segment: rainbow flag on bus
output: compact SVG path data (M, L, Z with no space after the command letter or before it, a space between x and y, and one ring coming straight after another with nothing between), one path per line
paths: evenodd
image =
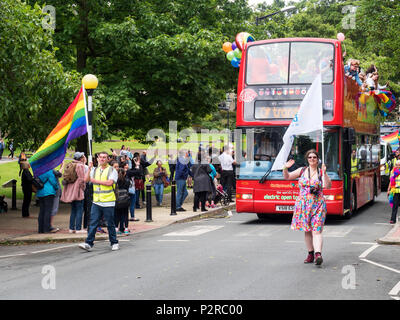
M390 134L380 138L382 139L382 140L390 144L392 148L393 151L397 150L399 147L399 132L397 129L396 131Z
M44 173L57 167L64 160L68 145L70 141L87 133L86 104L83 85L77 96L59 121L56 126L48 136L43 144L29 160L31 166L35 177L39 176Z

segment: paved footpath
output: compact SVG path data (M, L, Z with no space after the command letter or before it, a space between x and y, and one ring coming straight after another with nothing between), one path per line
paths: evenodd
M0 245L32 243L49 242L49 241L56 242L83 241L87 235L86 233L76 234L69 234L70 204L60 203L59 211L54 218L53 226L61 229L55 233L37 234L39 208L35 206L33 200L30 209L30 218L22 218L21 211L22 201L17 200L17 210L9 210L8 213L0 214ZM177 212L176 215L171 215L171 208L165 204L170 204L170 194L164 194L163 207L152 207L152 221L146 221L147 217L145 204L141 206L144 208L135 210L135 217L140 221L129 222L129 227L131 234L145 231L169 225L175 223L184 222L205 217L209 217L228 214L229 210L235 210L235 203L231 203L229 206L223 207L219 206L206 212L196 211L198 212L192 212L193 202L193 191L189 189L189 194L183 206L188 211L182 212ZM97 233L95 239L108 239L108 235ZM11 205L11 200L7 199L10 209ZM151 203L156 203L154 195ZM130 236L124 234L117 237L121 237ZM102 228L106 231L108 228Z

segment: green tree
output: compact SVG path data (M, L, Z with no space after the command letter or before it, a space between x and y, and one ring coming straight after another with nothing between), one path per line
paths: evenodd
M25 148L36 148L41 144L56 124L79 90L79 77L75 71L65 72L61 64L55 58L56 49L53 44L51 31L45 30L42 26L44 16L39 5L31 7L18 0L1 0L0 5L0 75L0 116L0 126L1 132L14 140L15 144Z

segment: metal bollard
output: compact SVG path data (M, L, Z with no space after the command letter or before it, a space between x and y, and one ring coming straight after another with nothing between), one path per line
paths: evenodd
M176 181L174 180L172 180L171 185L171 211L170 215L177 215L176 210Z
M17 180L13 179L12 182L12 206L11 210L17 210L16 203L16 186Z
M152 217L152 209L151 196L152 186L151 184L147 184L146 187L146 221L144 222L153 222Z

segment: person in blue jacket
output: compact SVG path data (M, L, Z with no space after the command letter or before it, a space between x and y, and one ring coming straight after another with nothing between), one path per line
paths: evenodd
M53 209L54 199L57 191L59 187L57 179L54 174L53 170L49 170L38 177L43 182L44 186L43 188L37 191L36 195L39 200L39 204L40 208L38 220L38 233L46 233L58 231L52 227L50 222L52 209Z
M182 206L185 200L188 195L188 192L186 186L186 181L189 176L193 177L193 173L191 171L189 167L190 159L187 157L185 157L185 151L179 151L179 156L176 162L176 170L175 177L177 190L176 197L176 211L187 211Z

